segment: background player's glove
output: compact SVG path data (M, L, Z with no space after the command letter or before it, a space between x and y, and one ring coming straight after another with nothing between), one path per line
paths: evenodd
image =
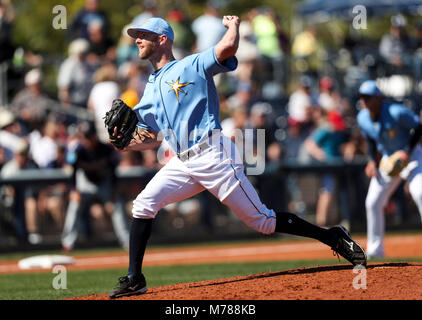
M106 113L105 120L105 125L108 131L110 141L116 148L120 149L124 149L130 143L133 138L134 133L137 127L138 120L135 112L120 99L113 100L111 109ZM115 132L115 128L117 128L117 132Z
M393 177L398 176L403 169L409 164L409 158L405 159L404 159L403 155L403 151L399 150L394 153L389 157L385 159L382 159L380 163L380 169L389 176Z

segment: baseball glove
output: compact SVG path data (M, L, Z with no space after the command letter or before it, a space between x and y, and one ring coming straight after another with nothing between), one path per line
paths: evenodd
M107 112L104 118L105 125L107 129L109 136L110 143L117 148L121 150L128 146L132 139L135 131L137 127L138 120L135 112L120 99L113 100L111 109ZM115 128L117 128L117 132L115 132Z
M393 177L398 176L403 169L409 164L409 160L403 160L402 157L402 151L397 151L387 158L382 159L380 163L380 169L389 176Z

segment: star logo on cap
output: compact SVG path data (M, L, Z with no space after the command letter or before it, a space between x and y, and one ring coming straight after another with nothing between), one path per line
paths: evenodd
M388 135L390 139L394 139L397 133L397 130L395 129L390 129L392 130L388 130Z
M180 83L180 75L177 80L178 81L172 82L174 83L169 82L165 82L172 88L168 91L171 92L172 90L175 94L178 101L179 101L179 92L185 93L185 91L183 91L182 87L192 84L192 82L182 83Z

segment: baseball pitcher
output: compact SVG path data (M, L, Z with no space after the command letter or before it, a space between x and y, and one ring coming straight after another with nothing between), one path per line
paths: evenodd
M237 66L236 53L239 41L239 18L235 16L223 16L222 23L227 29L225 34L216 46L200 53L191 55L179 60L175 59L172 52L174 36L173 30L165 20L154 17L146 20L142 25L127 30L128 34L134 38L139 49L139 58L149 60L155 70L150 76L142 98L132 111L122 101L116 100L106 117L106 123L112 144L121 151L132 150L143 150L157 147L164 139L175 155L152 179L133 202L133 217L130 233L129 266L128 275L119 278L118 286L109 294L111 298L144 293L147 289L146 282L142 272L142 263L153 220L160 209L169 204L189 198L206 189L227 206L248 226L264 234L279 232L314 238L324 243L353 264L366 264L366 256L362 248L351 239L347 231L341 226L325 229L311 224L291 213L277 213L265 206L244 173L243 164L234 159L239 159L235 144L227 137L221 134L221 127L219 119L219 100L213 77L219 73L233 71Z

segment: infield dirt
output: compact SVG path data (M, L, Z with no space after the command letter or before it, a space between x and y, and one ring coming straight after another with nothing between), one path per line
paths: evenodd
M353 280L358 274L353 272L353 268L348 265L321 266L247 276L189 283L150 288L146 294L136 296L119 298L126 300L268 300L373 300L420 300L422 296L422 279L421 275L422 263L383 263L381 264L368 264L366 271L366 289L362 288L363 282ZM100 300L109 299L107 294L73 298L84 300ZM354 283L358 283L359 290L354 287Z

